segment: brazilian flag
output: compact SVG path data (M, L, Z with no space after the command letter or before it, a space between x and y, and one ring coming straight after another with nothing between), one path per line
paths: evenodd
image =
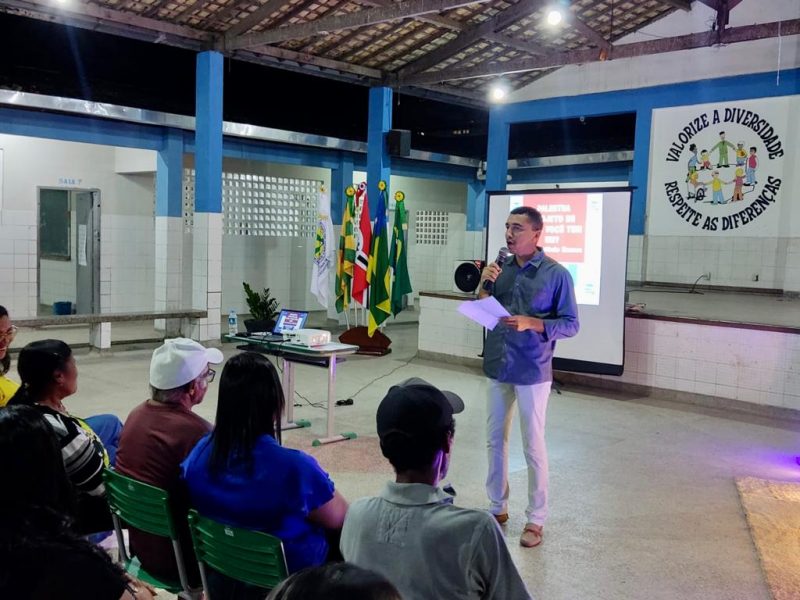
M391 274L389 266L388 244L386 226L387 226L386 211L387 199L386 182L380 181L378 185L380 192L375 223L372 236L372 245L368 264L369 300L369 311L368 334L371 338L377 328L390 316L391 306L390 290L391 282Z
M337 257L336 292L336 309L338 313L348 310L351 297L351 286L356 253L356 241L354 233L354 200L355 190L351 185L345 190L346 202L343 217Z
M407 263L407 232L408 226L407 213L404 203L405 196L402 191L395 192L395 216L390 256L393 273L393 279L391 293L391 312L395 316L403 310L402 301L404 295L412 292Z

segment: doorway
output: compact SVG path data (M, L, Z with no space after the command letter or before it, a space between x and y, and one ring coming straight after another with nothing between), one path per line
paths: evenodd
M37 266L38 296L38 315L90 314L100 312L100 193L95 190L40 188L38 196L38 257Z

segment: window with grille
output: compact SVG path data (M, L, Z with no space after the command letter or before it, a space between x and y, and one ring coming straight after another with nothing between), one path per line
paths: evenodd
M417 244L426 245L446 245L448 234L448 213L443 211L423 211L416 211L415 220L415 235Z
M316 229L316 213L318 197L323 181L238 173L223 173L222 196L223 234L243 236L272 236L313 237ZM193 224L195 189L195 173L193 169L185 169L183 188L184 223L188 230Z

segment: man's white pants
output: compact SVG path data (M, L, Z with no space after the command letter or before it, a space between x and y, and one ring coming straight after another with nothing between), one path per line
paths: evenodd
M509 486L508 481L508 446L515 401L519 408L521 433L528 474L528 505L526 512L527 522L543 525L547 517L548 480L549 474L547 453L545 441L545 423L547 406L552 382L529 385L512 385L489 378L489 392L487 416L487 444L489 465L486 487L492 514L508 513Z

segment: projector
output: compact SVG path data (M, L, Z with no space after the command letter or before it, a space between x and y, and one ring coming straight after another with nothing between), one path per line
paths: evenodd
M329 331L314 329L300 329L293 331L284 331L283 334L285 339L292 344L310 347L324 345L330 343L331 335Z

